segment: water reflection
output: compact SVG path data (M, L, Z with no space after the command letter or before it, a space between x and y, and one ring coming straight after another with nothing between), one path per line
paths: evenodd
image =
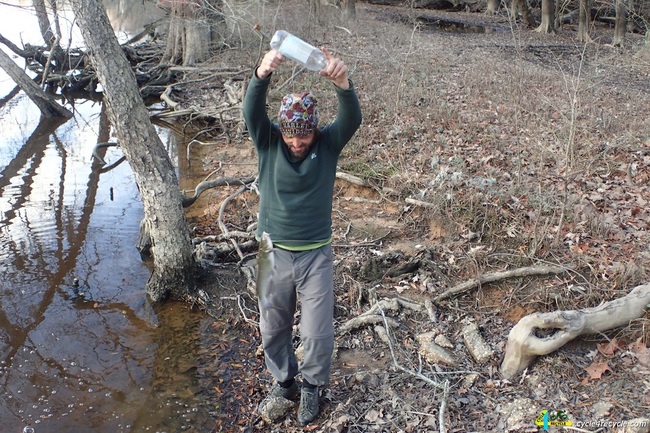
M21 432L26 426L37 432L92 432L184 431L210 421L195 400L194 379L184 357L192 357L199 342L198 333L205 316L190 312L185 304L169 304L154 312L145 297L144 286L151 272L135 248L143 208L129 165L119 162L122 153L116 147L100 150L106 166L91 158L95 144L112 140L102 104L88 100L75 103L75 118L63 124L43 120L35 106L4 77L0 78L0 227L0 418L3 432ZM173 136L165 129L157 129L172 156L176 155ZM3 36L11 37L11 27L5 23L19 22L23 30L27 21L3 19ZM133 15L127 5L143 1L110 2Z

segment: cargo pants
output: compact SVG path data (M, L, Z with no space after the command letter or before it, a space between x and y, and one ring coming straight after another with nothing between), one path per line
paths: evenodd
M332 245L328 244L314 250L297 252L285 250L277 247L273 250L275 265L271 287L265 303L266 309L259 301L260 315L260 329L266 365L273 377L280 382L292 379L300 372L303 379L313 385L323 386L328 382L331 368L334 339L333 310L334 306L333 283L333 264ZM300 336L304 350L304 359L299 366L294 350L292 333L295 313L299 301L300 305Z

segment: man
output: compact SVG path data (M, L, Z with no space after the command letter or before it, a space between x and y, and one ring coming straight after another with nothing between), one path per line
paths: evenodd
M319 388L328 383L334 342L333 310L334 302L333 288L332 231L332 200L337 161L341 151L359 127L362 119L359 101L344 62L323 50L329 65L319 74L332 82L338 99L338 113L335 121L319 129L317 102L311 93L291 94L283 97L277 124L271 121L266 111L266 96L272 73L286 60L277 50L268 51L255 71L247 90L243 109L245 122L257 150L260 195L258 237L268 232L275 244L273 250L275 266L269 296L260 303L260 328L267 367L276 381L259 408L260 412L273 397L295 398L300 390L298 420L301 425L308 425L319 414ZM292 326L298 299L301 305L300 335L304 350L304 361L298 366L292 343ZM295 380L299 371L302 377L302 389Z

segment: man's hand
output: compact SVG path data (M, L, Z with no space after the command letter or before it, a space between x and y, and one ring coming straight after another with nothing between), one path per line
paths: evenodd
M328 62L327 68L319 72L321 76L327 78L340 88L346 91L349 87L348 74L348 68L342 60L333 56L327 49L323 48L322 50Z
M256 70L256 74L258 78L263 79L267 77L278 68L281 63L285 61L285 57L280 54L277 50L272 49L266 53L262 60L260 65Z

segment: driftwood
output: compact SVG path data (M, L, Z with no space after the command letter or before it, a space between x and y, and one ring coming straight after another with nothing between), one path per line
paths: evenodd
M567 271L568 268L556 266L536 266L532 267L524 267L511 270L486 274L466 281L447 290L434 298L432 302L436 303L455 295L466 292L483 284L490 283L506 279L527 276L553 274L558 274Z
M509 335L504 358L500 370L503 377L507 379L511 378L526 368L537 356L549 354L580 335L596 333L626 325L632 320L641 317L650 303L650 283L635 287L627 296L604 303L596 307L579 310L559 311L544 313L534 313L524 317L514 326ZM553 334L547 337L538 337L533 333L538 329L547 329L556 330Z

